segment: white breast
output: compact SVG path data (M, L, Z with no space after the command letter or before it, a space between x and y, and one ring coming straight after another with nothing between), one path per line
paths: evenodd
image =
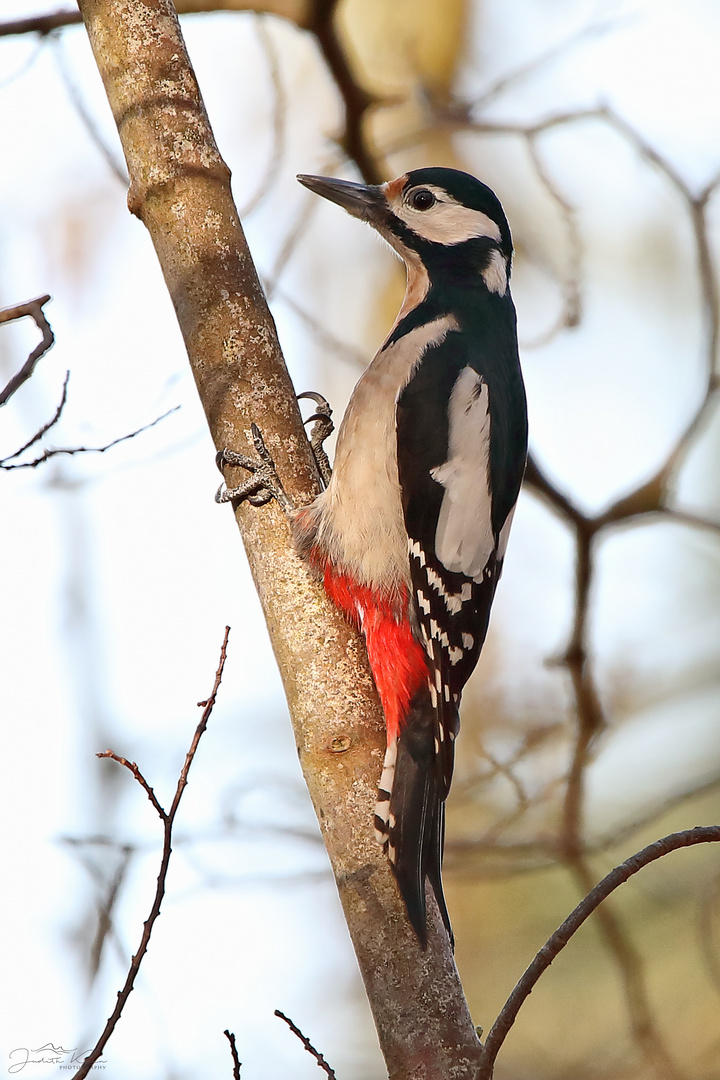
M402 585L410 586L407 538L403 517L397 467L395 401L428 347L441 341L456 324L452 317L443 317L413 330L379 352L356 386L339 430L333 472L329 487L314 503L319 519L317 541L322 550L341 568L351 573L361 583L394 591Z

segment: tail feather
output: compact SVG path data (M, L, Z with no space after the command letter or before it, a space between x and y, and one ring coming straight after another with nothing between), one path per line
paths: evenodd
M378 796L375 811L375 830L378 841L386 847L389 841L390 821L390 806L391 794L393 789L397 756L397 739L392 739L387 748L378 790Z
M387 850L410 920L423 949L427 946L425 880L429 878L443 920L452 941L452 933L441 881L441 872L444 838L444 799L446 792L435 746L437 717L427 689L423 688L415 696L399 737L390 744L386 754L375 817L376 829Z
M439 801L437 822L431 838L431 849L428 861L427 875L435 895L441 917L447 931L451 944L454 950L454 937L444 896L441 875L444 848L445 826L445 801Z

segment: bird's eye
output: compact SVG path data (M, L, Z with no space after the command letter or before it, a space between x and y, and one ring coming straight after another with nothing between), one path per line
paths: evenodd
M421 188L415 191L410 195L409 202L412 207L416 210L423 211L430 209L435 204L436 200L435 196L430 190Z

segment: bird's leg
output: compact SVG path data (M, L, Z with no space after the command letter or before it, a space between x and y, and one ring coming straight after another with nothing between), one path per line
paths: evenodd
M317 465L324 487L328 486L332 473L331 466L323 445L335 428L331 418L332 414L332 408L323 396L315 392L304 392L296 396L298 400L305 398L314 401L317 407L315 412L303 423L307 424L314 421L309 440L311 449Z
M215 496L215 501L219 503L248 500L254 506L265 505L274 497L282 509L287 512L294 509L292 502L285 492L276 470L274 462L265 444L259 428L253 423L251 427L253 440L258 457L254 458L226 448L216 453L216 463L223 475L225 466L241 467L253 474L243 483L233 488L228 488L224 480Z
M226 466L245 468L252 475L238 486L231 488L223 481L214 497L217 503L248 501L255 506L263 506L274 497L282 509L287 512L295 508L283 487L274 463L258 427L253 423L251 427L257 458L226 448L216 453L216 463L223 475ZM298 395L298 400L305 398L313 400L318 408L304 423L314 422L309 441L324 488L329 483L332 469L322 445L335 429L331 418L332 410L325 398L314 392L305 392Z

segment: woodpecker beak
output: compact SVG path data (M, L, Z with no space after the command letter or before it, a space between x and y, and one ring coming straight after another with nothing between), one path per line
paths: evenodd
M334 178L299 174L296 178L303 186L340 206L353 216L374 225L383 217L387 209L387 201L381 188L377 186L367 186Z

